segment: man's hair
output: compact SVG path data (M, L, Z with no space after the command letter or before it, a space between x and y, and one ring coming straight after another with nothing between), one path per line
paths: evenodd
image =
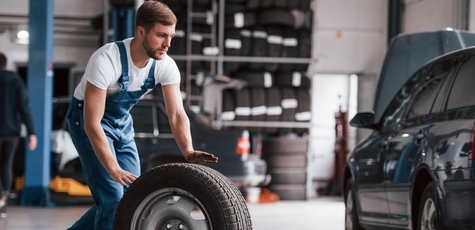
M135 25L136 27L140 26L144 28L148 32L157 22L165 26L175 25L177 23L177 19L175 15L169 7L165 4L161 2L154 0L147 0L139 7L136 13Z
M7 65L7 60L6 56L2 53L0 51L0 69L5 69L5 68Z

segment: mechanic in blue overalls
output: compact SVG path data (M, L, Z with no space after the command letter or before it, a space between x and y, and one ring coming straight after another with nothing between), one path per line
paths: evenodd
M107 230L112 228L115 212L124 191L137 177L140 173L140 162L134 138L132 119L129 111L143 95L154 89L156 84L161 83L165 103L173 135L186 160L195 163L214 163L218 160L213 154L194 150L192 143L189 120L184 111L180 88L180 74L176 64L166 53L171 44L171 40L175 32L175 27L177 19L173 12L163 3L156 1L145 1L138 9L136 15L136 32L135 37L102 46L91 56L81 81L75 90L68 113L69 131L79 154L86 180L90 188L95 203L70 229L86 230L93 229Z

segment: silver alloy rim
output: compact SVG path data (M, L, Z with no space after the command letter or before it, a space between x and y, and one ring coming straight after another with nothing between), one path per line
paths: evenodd
M136 209L132 218L130 229L135 230L155 229L158 230L188 230L197 229L212 230L210 218L207 211L198 199L190 193L180 188L163 188L150 194L144 199L142 201Z
M352 216L353 208L354 203L353 205L352 191L350 190L349 190L347 195L346 204L346 229L348 230L352 230L353 228L353 223Z
M425 202L424 205L421 218L421 230L436 230L436 207L434 202L432 198L428 198Z

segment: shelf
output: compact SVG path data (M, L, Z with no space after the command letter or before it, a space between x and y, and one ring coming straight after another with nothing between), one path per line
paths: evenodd
M236 62L249 62L272 63L277 63L300 64L305 64L314 63L318 61L317 59L305 58L297 58L275 57L257 57L251 56L253 57L247 56L248 57L242 56L218 56L196 55L170 55L176 61L213 61Z

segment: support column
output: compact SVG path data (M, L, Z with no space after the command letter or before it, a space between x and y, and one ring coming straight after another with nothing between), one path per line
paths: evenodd
M50 145L52 99L53 61L54 25L54 4L53 0L29 0L29 53L27 77L28 90L33 117L34 124L37 131L38 143L37 147L33 152L26 148L25 157L25 186L20 198L20 205L39 206L51 206L49 185L51 180Z

